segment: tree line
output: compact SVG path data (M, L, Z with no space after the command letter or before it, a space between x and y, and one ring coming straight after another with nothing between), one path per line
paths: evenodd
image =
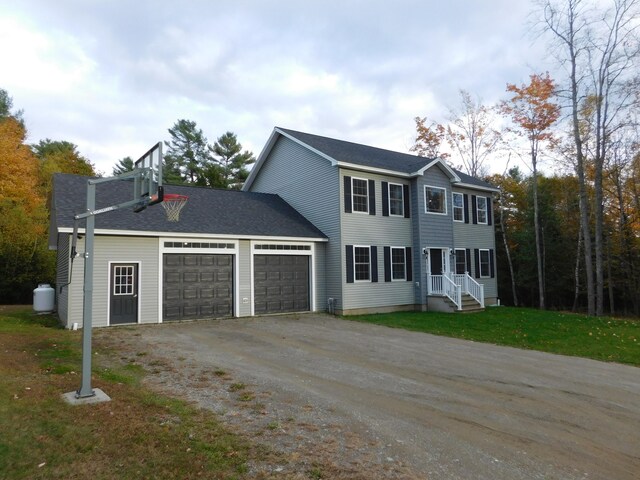
M179 119L169 130L170 140L164 142L165 148L163 171L163 181L168 184L190 184L215 188L241 189L249 173L248 166L255 162L255 158L252 152L244 150L235 133L227 132L220 136L212 146L194 120ZM118 175L134 169L134 163L131 157L125 157L117 162L113 170L113 175Z
M538 32L553 53L560 73L555 80L546 73L534 73L525 85L506 84L507 98L491 107L465 91L461 91L459 108L451 108L444 123L416 116L416 140L413 149L418 155L442 156L471 175L485 177L502 189L495 205L499 245L500 295L510 303L540 307L583 309L590 315L601 315L606 312L640 314L640 147L640 76L638 66L640 58L640 2L636 0L614 0L608 3L583 0L544 0L538 3ZM487 162L501 155L518 156L531 171L528 175L512 168L501 175L487 176ZM539 164L544 159L552 161L557 173L551 177L539 174Z

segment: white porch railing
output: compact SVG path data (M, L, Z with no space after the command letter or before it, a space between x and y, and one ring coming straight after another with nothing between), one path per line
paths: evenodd
M428 294L439 295L446 295L456 306L457 310L462 310L462 290L461 286L456 284L448 275L428 275L428 280L427 284L428 288Z
M458 310L462 310L462 294L468 294L478 302L483 309L484 307L484 286L476 281L467 273L463 274L428 275L428 281L427 283L429 295L446 295L456 306Z

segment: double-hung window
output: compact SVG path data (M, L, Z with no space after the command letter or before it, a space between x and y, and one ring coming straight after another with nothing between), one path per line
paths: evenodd
M371 281L371 264L370 247L364 247L354 246L354 277L355 281Z
M479 256L480 278L487 278L491 276L490 261L490 253L488 249L479 249Z
M455 249L455 274L464 274L469 271L467 264L467 254L465 249Z
M354 212L359 212L368 213L368 207L369 203L368 199L369 195L368 188L368 180L356 178L352 178L352 207Z
M404 203L403 184L397 184L389 183L389 211L390 215L404 216Z
M406 280L406 249L403 247L391 247L391 264L392 280Z
M444 188L429 186L425 186L425 211L428 213L443 214L444 216L447 212L446 201L446 191Z
M477 218L477 224L487 224L487 217L488 219L487 208L488 206L487 197L482 196L478 196L476 200Z
M464 197L462 193L453 192L452 196L453 210L453 220L457 222L464 222Z

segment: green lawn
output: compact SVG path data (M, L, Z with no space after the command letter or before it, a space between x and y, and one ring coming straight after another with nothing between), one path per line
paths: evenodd
M0 479L86 479L155 478L159 479L218 478L231 479L246 478L248 461L263 461L271 455L242 438L227 431L219 424L214 414L174 399L156 394L142 387L140 381L145 374L141 366L120 362L105 363L111 354L95 344L94 379L93 386L102 388L112 398L111 402L93 405L69 406L60 399L61 393L77 390L80 382L80 333L60 329L52 316L34 314L27 309L17 310L0 307Z
M404 312L385 314L350 316L343 317L351 320L476 341L608 361L640 365L640 321L590 317L576 314L507 307L489 307L484 312L468 314L455 314L431 312Z

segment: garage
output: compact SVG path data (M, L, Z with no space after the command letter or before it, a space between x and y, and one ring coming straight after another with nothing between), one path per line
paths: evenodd
M309 280L309 255L266 255L254 255L254 305L255 315L263 314L310 311Z
M213 254L165 254L163 256L163 321L176 321L180 320L227 317L233 315L233 255Z

